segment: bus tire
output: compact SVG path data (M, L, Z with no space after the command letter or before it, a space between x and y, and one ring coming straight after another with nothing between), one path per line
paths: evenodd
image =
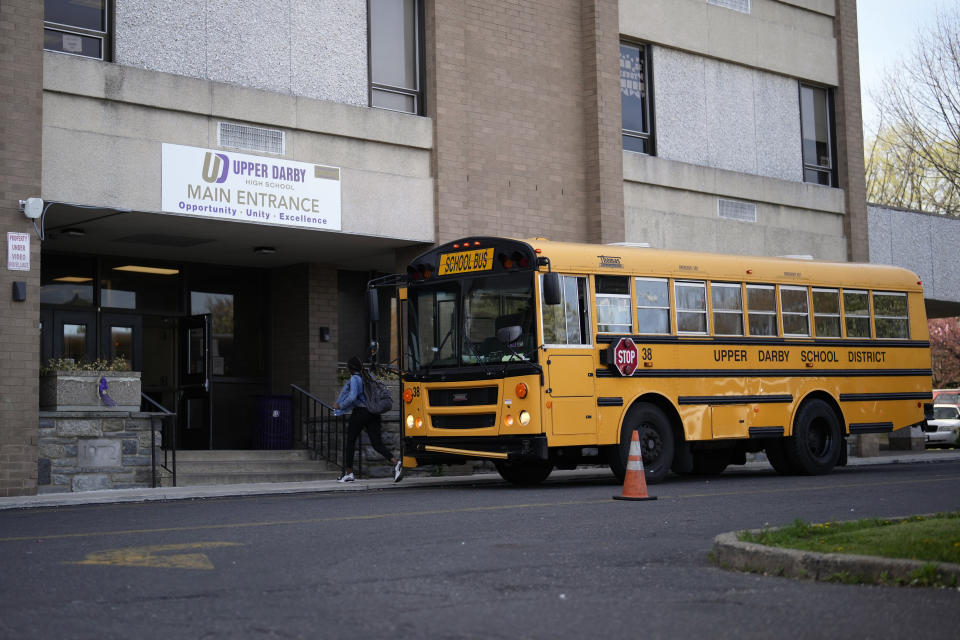
M667 475L673 461L675 444L670 422L662 411L653 404L641 403L633 407L628 411L621 427L619 446L610 447L608 451L608 462L615 476L622 482L626 474L627 459L634 430L638 431L641 445L643 464L646 482L651 484L661 482Z
M533 486L541 483L549 476L553 469L553 465L547 462L525 462L527 463L496 461L494 463L496 469L502 478L509 483L521 486Z
M694 475L720 475L730 463L731 456L728 451L698 451L693 454L693 458L694 462L692 471Z
M841 426L836 414L828 403L820 399L811 399L804 403L797 415L795 421L793 435L784 440L784 448L787 457L799 473L807 475L818 475L830 472L836 465L840 458L843 441Z
M776 472L782 475L794 475L798 473L798 470L787 456L784 444L785 439L782 438L769 442L765 447L765 452L769 462Z

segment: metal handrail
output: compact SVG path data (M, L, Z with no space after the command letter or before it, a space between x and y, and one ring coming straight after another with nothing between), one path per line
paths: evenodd
M310 451L313 459L321 459L338 466L343 472L347 465L343 455L347 436L347 416L337 416L333 407L306 390L292 383L293 396L294 424L300 426L300 439ZM361 476L364 455L362 445L357 456L356 474Z
M171 473L172 479L172 486L177 487L176 458L177 440L176 413L167 409L142 392L141 393L141 401L151 405L164 415L160 419L162 424L161 437L161 446L163 450L163 460L161 467ZM157 487L157 466L154 440L151 445L152 489ZM173 424L167 429L167 421ZM154 416L150 420L153 427L153 421ZM171 456L168 463L168 452ZM153 429L151 433L153 439Z

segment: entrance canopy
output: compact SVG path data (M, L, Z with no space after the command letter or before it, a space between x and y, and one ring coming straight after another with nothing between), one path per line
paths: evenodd
M396 270L395 251L423 244L386 237L362 236L348 233L274 226L252 222L218 220L164 213L128 211L109 208L94 208L50 201L46 207L44 215L37 223L43 234L43 251L133 256L170 261L202 262L228 265L271 268L301 263L323 263L346 269L391 272Z

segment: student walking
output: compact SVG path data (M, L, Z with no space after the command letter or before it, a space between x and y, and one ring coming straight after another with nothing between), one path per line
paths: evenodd
M402 461L395 458L383 443L381 433L381 422L380 415L372 413L366 409L366 398L363 391L362 375L371 375L365 371L359 358L353 356L347 361L350 377L344 385L334 405L335 415L342 415L350 411L344 454L344 472L338 481L342 483L355 481L352 467L355 449L362 430L366 429L372 448L392 464L394 472L394 481L399 482L403 475Z

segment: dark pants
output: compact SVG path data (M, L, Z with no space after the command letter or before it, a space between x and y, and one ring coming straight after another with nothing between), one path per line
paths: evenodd
M365 427L372 446L380 455L389 461L393 456L383 443L381 433L381 420L379 415L371 413L365 407L357 407L351 412L348 424L347 435L344 452L344 467L352 469L356 442Z

